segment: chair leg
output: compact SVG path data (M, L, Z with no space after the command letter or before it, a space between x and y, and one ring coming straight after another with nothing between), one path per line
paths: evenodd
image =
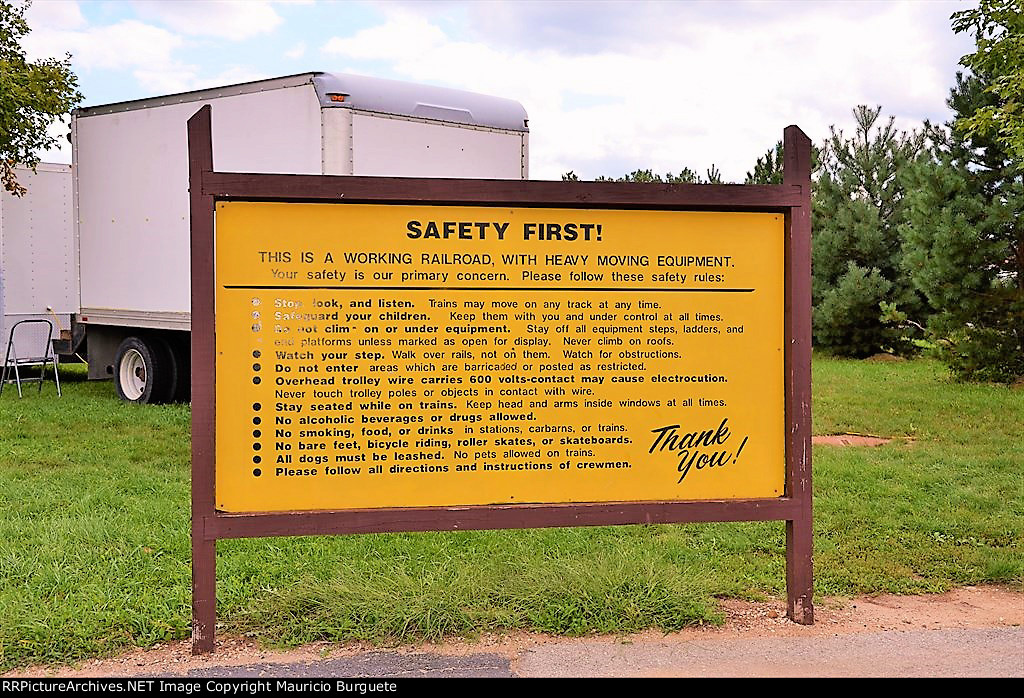
M14 368L16 384L18 390L19 398L23 397L20 374L17 361L15 361Z
M8 343L2 373L2 379L0 379L0 395L2 395L3 388L7 383L11 365L10 361L10 357L13 345L13 338L11 338Z
M55 354L52 358L53 363L54 377L56 385L58 397L62 396L60 384L59 380L58 365L58 358Z

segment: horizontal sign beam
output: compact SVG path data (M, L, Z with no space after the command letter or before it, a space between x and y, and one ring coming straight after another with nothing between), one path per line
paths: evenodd
M202 194L220 199L315 201L378 203L420 203L464 205L504 205L588 208L643 208L649 210L781 211L802 204L804 187L797 185L719 185L538 181L301 175L207 172L202 178Z
M799 502L788 497L778 498L736 500L608 503L549 505L532 504L456 507L426 507L422 508L228 514L220 513L206 518L204 528L207 539L332 534L356 534L363 533L514 529L556 527L623 525L641 522L648 524L730 521L766 521L792 519L799 511Z

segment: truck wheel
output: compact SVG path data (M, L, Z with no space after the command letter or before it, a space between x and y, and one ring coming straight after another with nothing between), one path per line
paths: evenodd
M144 404L162 403L170 397L170 390L174 381L174 372L173 362L166 344L162 339L146 337L145 338L130 336L119 345L114 364L114 380L118 396L125 401Z
M175 381L170 399L174 402L189 403L191 394L191 378L190 374L191 362L191 350L190 339L188 333L183 333L184 337L172 337L168 339L168 345L175 369Z

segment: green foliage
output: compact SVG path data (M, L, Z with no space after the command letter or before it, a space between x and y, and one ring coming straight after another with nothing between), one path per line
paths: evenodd
M819 304L813 308L813 324L815 328L815 338L820 345L836 348L842 348L844 352L854 356L865 356L877 352L879 347L879 331L880 305L889 297L893 284L884 278L877 268L868 269L858 266L856 262L850 261L844 274L838 277L834 285ZM842 318L842 322L835 322L834 318Z
M833 127L821 154L821 172L814 191L812 254L812 290L814 339L817 345L839 355L862 357L888 349L907 352L913 347L900 329L882 322L881 301L917 317L923 313L923 300L902 273L899 225L903 220L905 187L898 175L923 147L923 134L896 131L893 117L880 124L881 107L871 108L862 105L854 109L857 130L851 139Z
M1018 169L1024 168L1024 11L1019 0L981 0L976 8L960 11L952 16L953 28L957 33L970 32L975 36L976 52L963 57L960 63L987 82L985 90L995 99L970 113L958 113L957 129L966 137L982 135L994 137L1013 157Z
M783 152L783 141L779 140L774 147L757 159L753 171L746 173L744 184L779 185L783 184L783 171L784 167ZM812 144L811 149L811 166L812 176L818 169L820 165L820 150Z
M904 252L903 264L917 290L924 294L935 313L927 324L940 356L960 379L1010 382L1024 374L1024 224L1019 216L1024 207L1024 182L1011 154L996 134L980 131L964 132L950 124L945 129L929 127L934 146L903 174L907 190L907 222L901 229ZM958 75L948 103L959 119L986 107L995 99L985 82L977 77Z
M774 148L767 151L764 156L758 158L755 164L753 172L747 172L744 183L745 184L779 185L783 184L783 143L780 139L776 144Z
M70 68L70 53L63 60L49 59L28 62L19 41L31 31L23 16L29 3L19 4L5 0L0 0L0 179L5 189L19 196L26 191L17 181L13 168L18 162L34 168L40 160L35 152L55 145L56 139L46 133L49 125L69 112L83 98L77 90L77 80Z
M687 167L682 169L678 174L669 172L664 175L656 174L650 169L639 169L625 175L613 178L604 176L597 177L594 181L603 182L667 183L672 184L723 184L720 170L713 164L705 173L703 177ZM562 181L581 181L574 171L569 171L561 176Z

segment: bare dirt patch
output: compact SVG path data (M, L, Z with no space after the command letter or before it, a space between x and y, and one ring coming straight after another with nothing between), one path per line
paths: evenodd
M893 439L869 435L846 433L842 434L812 436L812 444L819 445L844 446L878 446L890 443Z
M906 360L906 358L886 353L877 353L863 360L870 362L901 362Z
M624 643L713 641L717 638L784 636L818 637L886 631L979 628L1002 628L1024 625L1024 589L982 586L961 588L943 594L915 596L878 595L848 599L824 598L816 603L816 624L804 627L788 621L784 599L755 602L723 599L720 603L727 619L723 627L690 628L674 634L651 630L627 636L587 637L588 642ZM180 675L192 670L270 663L313 662L323 659L350 656L378 649L369 645L320 643L285 651L267 649L246 638L219 636L214 656L193 657L188 640L133 651L118 657L85 662L75 667L35 667L8 673L4 677L36 677L51 676L74 677ZM512 633L498 636L485 636L477 640L403 646L389 650L410 653L430 653L457 656L492 652L509 658L513 663L529 649L544 645L581 642L580 638L567 638L528 633Z
M818 601L815 608L815 626L800 626L785 619L785 601L751 603L739 601L723 600L721 604L727 615L727 621L721 632L785 633L806 635L869 632L889 630L1002 627L1024 625L1024 592L1019 589L989 586L973 586L956 589L942 594L902 596L889 594L842 599L831 598Z

